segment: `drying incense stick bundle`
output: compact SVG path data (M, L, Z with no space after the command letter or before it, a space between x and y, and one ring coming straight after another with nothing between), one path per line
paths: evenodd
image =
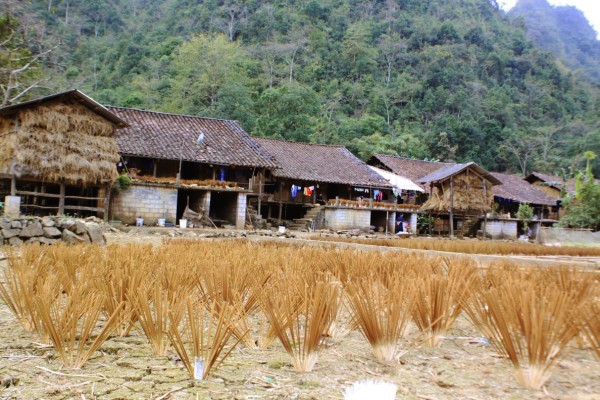
M108 337L116 320L116 312L108 318L103 327L92 341L92 338L101 314L102 304L102 296L96 292L82 285L73 288L71 292L60 296L53 301L48 301L54 296L53 289L50 285L45 285L40 288L40 293L36 295L35 303L43 328L65 366L70 368L77 369L81 368L92 355Z
M386 284L378 277L371 276L355 281L347 282L345 288L351 313L362 334L372 346L374 356L380 361L386 362L394 359L398 352L400 339L404 336L414 306L415 296L415 289L412 283L398 275L386 277Z
M327 331L332 321L333 310L339 306L339 287L331 283L330 277L324 276L321 280L315 281L307 280L298 275L294 276L292 272L288 271L285 278L277 279L261 297L262 309L270 323L274 333L280 341L291 358L291 362L296 371L307 372L311 371L318 359L318 353L322 345L322 334Z
M174 312L169 313L172 320L167 334L171 343L193 379L198 380L206 380L211 371L219 367L239 342L240 338L236 338L227 349L227 345L233 334L232 326L237 326L237 321L240 317L239 311L229 304L217 304L217 301L200 302L200 304L195 304L189 297L185 303L185 317L182 323L178 323L182 317ZM182 325L181 330L177 325Z
M423 336L426 344L431 347L438 346L441 342L441 338L452 325L462 311L462 305L472 293L478 282L478 271L473 262L465 259L451 261L445 260L443 265L431 264L429 268L420 273L414 283L417 289L415 304L412 313L413 320Z
M578 328L573 324L572 315L573 305L580 301L571 294L557 290L553 287L536 285L536 282L506 278L502 285L481 290L468 301L465 309L471 319L490 341L498 353L510 359L515 369L519 382L526 387L539 390L551 375L550 369L560 358L565 347L578 333Z

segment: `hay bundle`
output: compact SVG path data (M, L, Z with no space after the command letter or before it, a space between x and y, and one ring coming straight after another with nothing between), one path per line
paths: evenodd
M421 207L423 210L442 211L447 211L453 203L453 209L457 211L474 211L483 213L491 210L491 205L493 201L493 195L490 183L485 181L485 191L484 184L478 176L463 173L453 177L453 187L454 197L451 203L450 179L434 185L430 199Z
M3 132L17 129L15 133L0 137L0 172L15 174L19 177L28 176L51 182L64 182L72 184L97 184L113 180L117 177L116 164L119 159L117 146L114 136L114 126L109 122L80 104L68 104L56 102L21 111L18 115L18 126L6 118L3 123Z

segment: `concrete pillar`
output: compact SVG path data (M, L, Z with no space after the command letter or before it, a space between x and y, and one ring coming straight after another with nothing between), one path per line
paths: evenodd
M417 230L417 221L418 215L417 213L414 213L410 214L410 228L412 232L416 235L418 231Z
M20 216L20 212L21 196L5 196L4 212L4 216L8 218L17 218Z
M246 220L247 197L246 193L239 193L238 195L236 211L236 216L235 223L236 229L244 229Z
M393 234L395 233L395 228L396 212L389 212L387 222L387 231L388 233Z

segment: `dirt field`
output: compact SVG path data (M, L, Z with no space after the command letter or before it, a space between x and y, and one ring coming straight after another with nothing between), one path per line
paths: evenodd
M384 364L376 362L367 343L357 330L340 339L329 338L313 372L302 374L293 371L287 355L277 341L267 351L237 347L224 363L206 382L192 382L173 350L164 358L154 356L142 332L135 331L127 338L111 337L81 370L63 370L52 349L36 343L36 336L23 331L5 305L0 303L0 399L307 399L343 399L343 390L357 380L370 379L391 382L398 386L398 399L533 399L543 398L564 399L600 399L600 362L589 349L581 349L573 342L564 360L554 366L551 377L543 392L525 390L518 384L509 361L498 357L491 346L481 340L480 335L463 316L440 347L432 349L418 343L416 328L403 344L407 352L394 363ZM117 235L109 238L111 242L161 242L161 237L135 237ZM0 268L5 268L6 262L0 260Z

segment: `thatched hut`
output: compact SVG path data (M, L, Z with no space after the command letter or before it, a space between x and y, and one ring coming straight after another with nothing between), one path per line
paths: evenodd
M450 222L449 226L451 236L454 232L454 213L458 212L464 215L470 214L483 215L492 209L493 197L492 187L502 183L490 173L473 162L463 164L455 164L435 171L418 180L416 183L429 184L430 192L429 198L423 205L421 209L429 212L448 213Z
M22 196L22 205L27 213L48 214L57 211L62 215L67 209L82 214L104 211L104 197L109 193L106 189L117 176L116 165L119 159L114 130L129 125L98 103L81 92L73 90L6 107L0 108L0 177L3 181L4 192L8 192L6 181L10 181L10 194Z

